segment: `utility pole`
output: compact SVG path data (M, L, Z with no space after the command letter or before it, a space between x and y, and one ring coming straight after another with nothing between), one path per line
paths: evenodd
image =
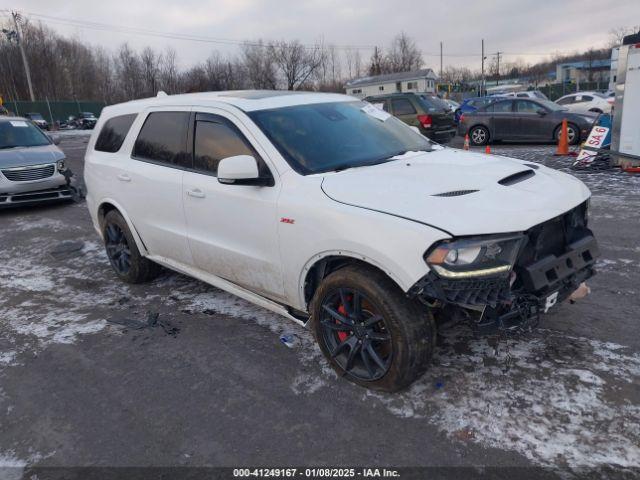
M485 79L484 62L486 58L484 52L484 39L482 39L482 47L481 76L480 95L478 96L484 96L485 83Z
M443 42L440 42L440 78L442 82L443 70Z
M500 85L499 84L499 75L500 69L499 71L500 63L500 56L504 53L500 51L497 51L495 55L497 56L496 82L496 86Z
M24 49L22 41L22 37L18 21L19 21L20 17L19 13L13 11L12 14L16 30L16 37L20 50L23 62L28 85L31 102L35 102L35 99L28 62Z

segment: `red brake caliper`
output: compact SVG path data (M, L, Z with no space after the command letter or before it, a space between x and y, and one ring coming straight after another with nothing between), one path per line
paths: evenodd
M339 340L342 342L348 338L349 334L348 332L340 331L338 332L337 332ZM341 303L337 309L338 313L346 317L347 315L346 309L344 305L344 304ZM336 323L340 323L337 321L336 319Z

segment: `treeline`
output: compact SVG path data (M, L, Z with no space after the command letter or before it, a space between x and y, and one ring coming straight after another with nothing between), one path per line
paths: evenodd
M24 19L21 27L24 47L31 68L34 93L37 100L88 100L112 103L153 96L161 89L170 94L188 92L239 89L298 89L343 92L343 86L348 80L362 76L414 70L424 67L423 57L414 40L403 33L396 36L386 50L376 47L366 52L366 59L358 48L320 44L304 45L298 41L250 41L243 43L235 54L226 55L213 51L205 61L188 68L179 68L175 50L169 48L161 52L148 48L138 52L125 43L114 51L62 36L44 25ZM529 64L521 60L501 61L499 71L496 57L490 57L485 64L486 80L526 78L533 82L545 83L549 72L560 62L609 58L610 49L592 49L585 52L562 56L553 56L547 61ZM0 34L0 93L8 100L29 100L29 92L20 52L17 43ZM448 64L443 71L442 82L467 83L480 78L480 71ZM15 27L8 23L0 26L10 31Z
M63 100L93 100L112 103L153 96L161 89L170 94L189 92L236 89L299 89L342 92L344 84L349 79L375 72L380 73L408 70L422 66L421 54L414 41L404 34L397 35L386 54L378 47L370 62L364 62L359 49L320 44L307 46L296 40L274 42L254 41L243 43L235 55L223 55L215 51L203 62L186 69L179 68L176 52L171 47L160 53L148 47L139 52L124 43L115 52L71 38L65 38L44 25L31 23L27 19L21 27L23 43L31 69L31 78L36 99ZM0 92L8 99L28 100L29 96L28 86L19 49L16 43L3 36L0 42Z

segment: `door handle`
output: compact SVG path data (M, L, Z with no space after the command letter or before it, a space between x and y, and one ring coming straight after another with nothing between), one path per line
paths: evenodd
M203 192L199 189L194 189L192 190L187 190L187 195L196 198L205 198L206 196L204 192Z
M121 174L117 175L118 180L126 182L130 182L131 181L131 177L126 174Z

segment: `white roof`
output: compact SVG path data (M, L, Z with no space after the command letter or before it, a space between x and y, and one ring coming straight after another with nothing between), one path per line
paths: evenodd
M206 92L175 95L165 95L161 94L157 97L131 101L111 106L106 108L133 112L149 106L214 106L220 103L232 105L244 111L252 111L308 104L335 102L358 101L357 98L341 94L291 91L251 90L238 90L234 91L228 91Z

